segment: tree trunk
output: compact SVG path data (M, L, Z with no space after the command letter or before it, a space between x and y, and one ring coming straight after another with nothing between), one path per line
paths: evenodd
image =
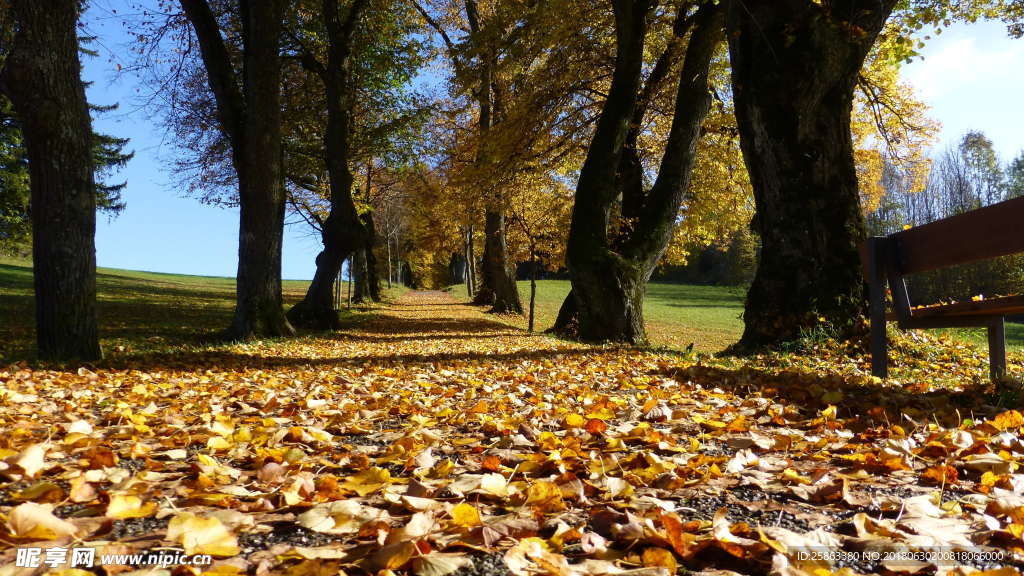
M866 57L896 0L859 0L842 3L843 9L832 12L827 6L806 0L757 0L730 4L728 24L736 112L743 151L754 192L757 214L753 223L762 243L760 262L745 303L745 329L739 348L753 348L795 340L804 331L829 322L840 337L853 335L866 308L858 249L865 235L850 130L854 85Z
M579 317L577 309L577 301L574 293L571 288L560 308L553 327L548 330L548 332L568 337L578 337L578 321Z
M485 198L485 236L484 267L481 286L474 300L476 304L491 305L491 312L521 314L523 310L513 274L509 267L505 234L504 193L499 189L489 191ZM495 74L496 58L494 50L482 34L476 0L466 0L465 4L473 45L479 52L481 61L479 83L477 90L479 113L478 129L480 138L475 162L480 168L487 167L491 162L490 131L494 124L496 113L500 108L496 100L493 85Z
M505 216L503 210L487 211L485 220L486 244L484 266L486 270L485 277L489 279L491 283L489 287L493 295L490 312L521 314L523 310L513 271L509 267L505 237Z
M392 259L391 246L391 242L390 237L387 237L386 240L387 256L388 264L388 274L387 285L388 289L392 289L393 273Z
M361 248L352 253L352 271L353 293L352 301L358 304L370 300L367 277L366 262L366 253L365 249Z
M327 125L324 134L325 159L328 169L331 197L329 216L324 223L322 234L324 247L316 259L317 271L304 299L288 311L288 318L294 323L316 329L336 329L339 325L339 319L330 302L332 284L345 259L350 257L365 241L366 231L359 217L352 195L354 178L349 166L351 127L351 112L355 96L355 87L353 82L351 52L356 24L366 5L366 0L357 0L349 7L344 19L339 20L339 0L323 0L322 7L329 44L327 65L322 67L310 54L304 55L303 64L319 74L325 87L327 106ZM353 277L350 263L350 283Z
M243 41L241 87L215 17L206 0L179 0L196 33L210 86L215 96L221 126L231 142L233 163L238 176L240 213L238 270L236 278L236 307L233 321L227 332L228 338L241 340L253 337L291 335L295 332L284 315L281 289L281 255L285 206L285 197L282 179L280 84L281 67L279 48L285 2L277 0L242 4L240 13Z
M4 87L21 118L29 162L37 343L40 358L94 360L102 356L97 333L95 257L95 205L96 195L91 147L91 124L83 85L80 79L77 28L79 2L64 0L19 0L11 3L17 31L0 85Z
M466 278L465 278L467 290L467 294L469 298L473 299L476 289L476 272L474 250L474 233L473 226L469 226L466 233L465 242Z
M480 283L473 298L472 304L486 306L493 306L495 301L495 293L492 287L493 282L489 276L493 268L488 264L490 260L489 253L490 248L486 234L486 226L485 228L485 240L483 248L482 262L482 266L479 277Z
M657 178L649 191L626 189L633 180L623 177L634 158L625 152L633 120L640 83L649 4L620 0L616 2L617 55L612 84L578 182L567 249L567 257L578 324L578 336L585 340L647 343L643 317L643 300L647 282L667 246L687 189L702 125L710 107L709 78L710 63L722 38L722 10L709 3L698 9L680 75L672 124ZM615 200L619 198L630 199L630 220L613 239L609 237L610 219ZM569 324L570 319L562 317L558 323ZM562 306L565 313L573 312L572 307Z
M367 292L370 299L375 302L381 301L380 279L377 258L375 253L376 237L376 230L372 212L366 212L361 218L366 233L365 238L365 254L367 286Z
M537 264L536 251L535 247L531 246L530 251L530 294L529 309L528 332L534 332L535 324L536 283L537 279Z

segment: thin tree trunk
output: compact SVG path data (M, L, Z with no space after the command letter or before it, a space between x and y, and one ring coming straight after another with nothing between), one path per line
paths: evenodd
M537 266L536 251L535 247L531 245L530 250L530 266L531 270L530 277L530 292L529 311L528 332L534 332L535 322L536 285L537 275Z
M351 258L351 273L353 285L352 303L361 303L369 299L366 277L366 269L365 250L360 248L353 252Z
M470 299L474 297L477 291L477 273L475 251L474 227L472 225L468 227L467 238L467 287Z
M367 292L369 299L375 302L381 301L380 286L380 282L377 259L374 249L376 244L376 228L372 212L366 212L361 218L366 232L365 241L365 252Z
M95 203L96 195L91 147L91 124L83 85L80 79L77 28L79 2L64 0L19 0L11 3L17 31L0 85L10 97L21 119L29 162L33 240L33 266L38 354L41 358L67 360L95 360L102 356L98 337L96 311L95 230Z
M856 0L843 3L842 11L804 0L745 0L743 4L731 3L728 23L736 112L744 156L752 184L757 211L754 224L762 243L760 262L747 296L741 348L753 348L795 340L805 330L830 322L841 337L854 334L865 309L858 247L865 235L850 130L854 85L866 56L894 5L896 0Z
M391 244L391 240L389 235L386 239L387 254L388 268L388 282L387 280L388 289L392 289L392 284L393 270L392 263Z

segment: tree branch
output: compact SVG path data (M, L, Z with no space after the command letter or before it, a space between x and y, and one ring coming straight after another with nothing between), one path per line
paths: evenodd
M207 0L180 0L181 5L191 23L199 43L210 87L216 99L219 118L223 127L231 142L236 155L240 152L243 142L242 138L245 107L241 90L218 24Z

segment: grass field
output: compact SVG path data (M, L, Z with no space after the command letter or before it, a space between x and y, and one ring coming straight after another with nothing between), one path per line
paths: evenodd
M107 350L128 353L146 352L209 342L229 324L234 304L234 278L182 275L100 268L98 272L98 308L103 344ZM716 353L736 341L742 332L742 308L744 292L741 288L653 283L648 288L645 304L645 317L651 342L654 346L683 349L693 343L695 351ZM33 351L32 271L27 261L0 258L0 361L31 358ZM569 289L569 282L564 280L543 280L538 282L536 330L541 331L551 326ZM284 281L286 307L300 300L308 284L304 281ZM1024 349L1024 324L1007 324L1007 342L1012 348ZM984 346L984 330L956 330L954 336ZM529 302L529 282L518 283L524 306ZM504 321L526 329L526 318L508 316ZM464 287L451 287L453 296L465 298Z
M229 324L234 305L235 278L194 276L100 268L97 272L97 299L101 336L105 349L132 352L162 349L170 345L201 343L212 339ZM23 260L0 259L0 359L19 359L31 357L33 348L33 284L31 266ZM308 281L285 281L283 285L286 307L302 299Z
M742 333L743 327L741 316L743 303L744 291L738 288L710 286L653 283L648 286L644 310L650 340L653 345L674 348L685 348L693 342L696 351L717 352L736 341ZM540 280L537 287L536 329L540 331L552 326L562 303L570 288L568 280ZM520 281L518 287L525 307L529 306L529 281ZM513 324L526 328L527 323L525 319L512 319Z
M653 282L648 287L644 310L650 340L653 345L679 349L694 343L694 350L705 352L717 352L738 340L743 330L742 316L745 288L661 283ZM536 330L545 330L553 324L561 304L569 290L569 282L565 280L543 280L538 282ZM980 329L952 329L939 331L978 345L987 346L986 330ZM1024 350L1024 324L1007 322L1006 327L1007 346ZM518 287L525 307L529 305L529 281L520 281ZM524 320L513 319L512 323L525 328L528 323Z

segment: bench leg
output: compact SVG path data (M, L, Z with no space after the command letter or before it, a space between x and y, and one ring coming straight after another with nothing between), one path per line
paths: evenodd
M868 245L869 291L870 343L872 375L882 378L887 377L888 358L885 310L885 276L881 258L884 239L871 238Z
M990 362L990 376L993 381L997 381L1003 378L1006 373L1006 360L1004 319L1001 317L994 320L988 327L988 338Z
M888 359L886 325L883 317L880 321L872 318L871 323L870 335L871 343L871 358L872 374L880 378L887 378L887 373Z

